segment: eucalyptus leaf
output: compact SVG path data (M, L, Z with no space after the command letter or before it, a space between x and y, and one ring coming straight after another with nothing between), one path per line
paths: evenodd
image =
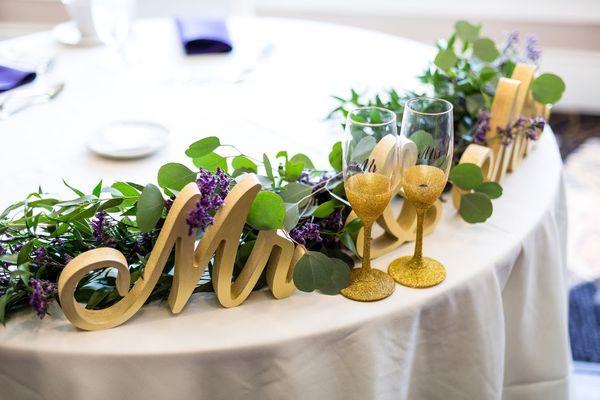
M318 206L312 214L312 216L319 218L324 218L331 214L335 209L335 208L339 206L339 202L335 200L330 200L325 202L324 202Z
M286 211L282 198L273 192L261 191L255 198L251 206L246 222L256 229L261 230L265 230L278 229L282 227L285 219Z
M460 163L453 167L451 171L449 176L449 180L460 188L464 190L470 190L474 189L480 185L483 181L483 175L480 167L472 163Z
M566 87L564 81L556 75L548 73L544 73L535 79L532 84L532 94L535 100L543 104L553 104L559 101L563 94Z
M152 184L147 184L140 195L137 205L136 219L138 227L142 232L148 232L153 230L161 216L165 205L164 200L159 188Z
M272 167L272 165L266 153L263 153L263 163L267 176L271 182L274 182L274 177Z
M315 167L313 163L307 155L301 153L297 153L299 154L296 154L290 158L290 161L294 163L302 163L303 165L303 169L315 169Z
M298 223L299 219L299 211L297 203L285 203L285 212L284 227L288 232L292 230Z
M293 275L294 283L299 290L307 292L311 292L319 289L322 293L332 295L338 294L340 290L348 286L350 280L349 269L347 265L341 260L329 257L322 253L314 251L308 251L296 264Z
M493 210L492 202L488 196L482 193L467 193L461 197L459 212L464 220L469 223L478 223L486 221L492 214Z
M207 137L195 142L189 146L185 153L189 157L194 159L202 157L212 152L220 146L220 141L218 137L213 136Z
M415 143L417 147L418 154L423 154L427 148L431 148L434 144L434 140L432 135L428 132L424 130L419 130L410 135L409 139Z
M232 162L232 166L234 170L244 169L252 171L252 172L257 173L257 169L258 169L257 165L251 160L245 156L240 155L233 158Z
M201 157L192 159L195 166L199 167L214 173L218 167L224 172L228 172L227 160L223 157L213 152L214 153L209 153Z
M377 142L375 138L371 136L365 136L358 142L352 153L351 158L351 162L361 163L365 161L370 155Z
M302 183L296 182L290 182L279 194L285 203L298 203L299 207L304 207L308 201L308 198L312 192L312 187L308 185Z
M463 20L461 20L456 22L454 26L456 33L459 38L465 42L474 42L478 37L481 29L481 25L475 25Z
M164 165L159 169L157 179L159 186L179 191L183 189L187 184L195 181L197 174L184 165L179 163L169 163Z
M452 49L446 49L438 52L434 60L434 64L440 68L444 70L448 70L455 66L458 59L455 53Z
M334 170L338 172L342 170L342 149L341 142L336 142L333 146L331 151L329 155L329 160L330 164L334 169Z
M491 39L487 38L482 38L477 40L473 44L473 52L476 57L485 62L491 62L495 60L500 54L495 44Z
M484 182L474 189L476 190L474 191L479 192L485 194L491 199L496 199L502 196L503 190L501 186L497 183L493 182Z

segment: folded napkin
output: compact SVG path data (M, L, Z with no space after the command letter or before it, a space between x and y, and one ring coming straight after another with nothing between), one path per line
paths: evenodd
M180 39L188 55L215 53L223 53L230 52L232 48L231 42L225 20L197 18L191 17L181 17L176 19L176 23Z
M10 90L17 87L30 82L34 80L36 76L35 72L27 71L23 71L15 69L0 65L0 93L6 91Z

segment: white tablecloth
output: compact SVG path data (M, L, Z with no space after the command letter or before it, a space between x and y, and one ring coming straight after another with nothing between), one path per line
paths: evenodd
M240 307L224 310L210 294L195 295L182 314L173 317L164 303L146 306L126 324L111 330L85 333L74 329L55 306L42 322L29 312L16 316L0 329L0 399L350 399L566 399L568 395L569 355L564 277L566 220L560 158L552 132L548 128L530 157L504 181L504 196L494 202L494 215L486 224L470 225L461 220L448 202L440 226L425 240L425 253L442 261L448 270L447 280L437 287L421 290L398 286L391 298L375 303L356 303L341 297L298 292L286 299L274 300L267 291L255 293ZM15 200L41 183L48 189L60 191L60 177L91 187L93 178L153 181L157 168L167 160L183 161L185 145L199 137L214 134L254 155L284 148L315 154L323 166L329 146L336 138L329 125L320 120L332 104L327 96L357 84L377 86L415 87L413 78L432 54L432 49L406 40L366 31L298 21L244 19L231 21L239 52L229 56L185 59L174 45L169 23L154 21L137 26L135 54L157 60L142 81L131 82L98 65L105 56L105 49L61 49L56 68L43 80L66 79L66 93L54 102L22 113L1 124L3 169L0 190L2 205ZM84 150L82 135L103 123L118 118L150 118L171 128L171 146L155 156L142 161L118 163L96 158ZM229 67L232 74L245 63L243 53L251 54L264 43L272 43L274 51L242 85L203 83L199 76L218 77ZM54 46L46 33L3 44L24 49L51 50ZM412 253L409 245L376 260L375 265L384 269L394 257Z

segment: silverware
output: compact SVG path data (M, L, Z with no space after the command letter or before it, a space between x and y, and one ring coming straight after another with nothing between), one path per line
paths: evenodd
M42 89L25 89L9 93L0 104L0 120L6 119L12 115L28 108L32 106L50 101L57 97L63 90L65 85L62 81ZM9 107L14 104L17 105L13 107Z

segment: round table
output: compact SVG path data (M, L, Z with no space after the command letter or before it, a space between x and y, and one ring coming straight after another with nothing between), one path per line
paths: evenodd
M494 202L494 214L485 224L467 225L447 201L440 226L425 239L425 253L444 262L449 276L440 286L422 290L397 286L394 295L377 303L357 303L341 297L299 292L277 301L267 291L255 292L236 309L223 309L211 294L195 294L181 314L173 316L165 303L146 306L124 325L110 330L89 332L75 330L55 304L43 321L30 312L17 315L0 328L0 397L8 399L162 399L166 398L247 399L567 399L570 356L567 337L565 266L565 207L560 158L552 131L548 127L531 155L503 183L504 195ZM58 53L55 67L36 84L65 81L66 91L54 101L22 112L0 123L3 141L2 205L15 201L41 184L45 190L63 192L61 178L90 191L98 179L155 182L158 167L168 161L185 161L185 146L203 136L214 135L252 155L284 149L310 154L325 168L328 150L341 132L323 119L334 104L329 95L346 93L351 86L415 88L415 78L435 52L432 48L400 38L352 28L294 20L244 18L229 20L236 50L230 55L187 57L182 54L171 20L147 20L136 24L127 71L113 69L107 48L60 48L46 32L0 43L0 50L10 47L23 51ZM118 162L98 158L85 149L85 136L104 124L119 119L142 119L161 123L171 130L169 147L145 160ZM375 266L384 269L393 258L412 253L410 244L374 261ZM241 83L232 83L244 68L252 70Z

